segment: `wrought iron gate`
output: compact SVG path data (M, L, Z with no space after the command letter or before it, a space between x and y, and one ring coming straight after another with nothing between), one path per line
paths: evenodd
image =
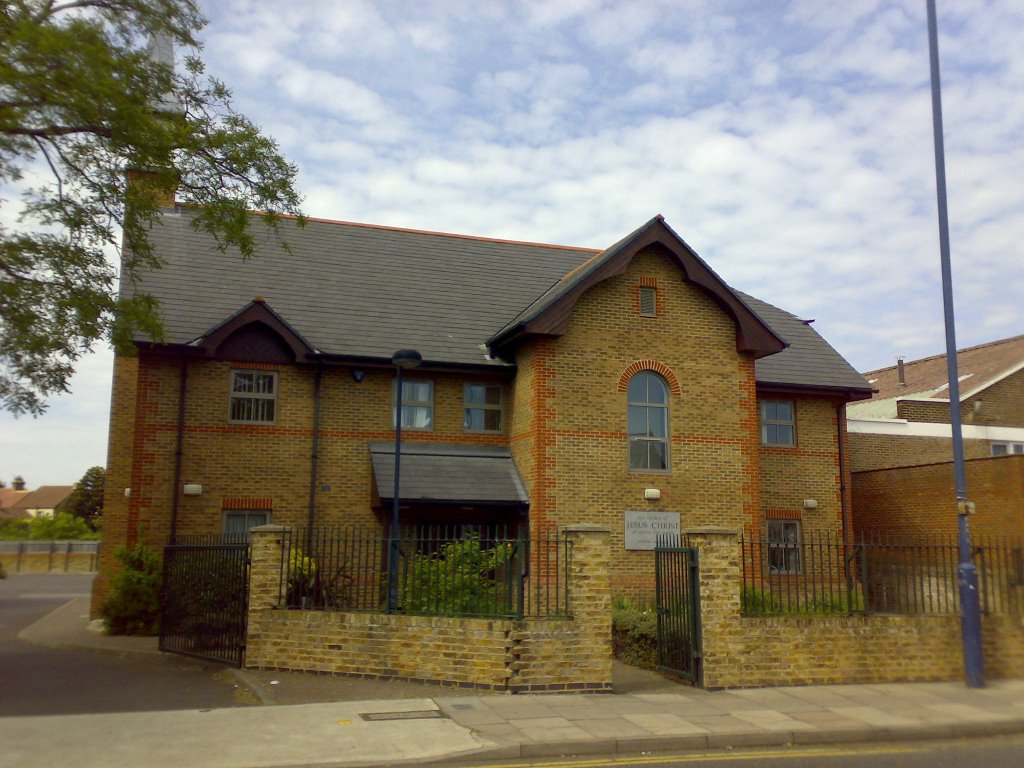
M197 657L238 667L242 666L245 646L250 547L244 543L225 544L176 544L165 547L159 649L164 651Z
M657 629L657 660L659 669L679 675L696 684L700 683L701 645L698 567L697 549L659 542L655 550Z

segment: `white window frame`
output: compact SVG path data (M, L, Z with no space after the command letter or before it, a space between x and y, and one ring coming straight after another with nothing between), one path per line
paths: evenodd
M796 416L796 406L795 401L782 399L760 399L759 404L759 416L761 436L761 444L765 446L788 448L796 447L797 443ZM771 427L790 427L791 442L782 442L770 439ZM790 410L791 418L787 419L775 418L768 418L767 413L768 406L777 406L786 405ZM776 437L779 432L775 430Z
M998 456L1024 454L1024 443L1020 443L1007 441L994 441L990 443L991 456Z
M802 528L801 521L797 519L768 519L766 523L766 533L768 553L767 561L770 573L784 575L802 574ZM795 532L795 538L787 538L787 527ZM777 564L781 559L781 568Z
M231 373L228 417L229 423L242 424L272 424L276 423L279 384L278 373L274 371L238 369L232 369ZM247 391L237 389L238 376L262 376L269 377L272 383L272 391L268 392ZM272 418L234 418L236 403L246 403L250 403L252 412L261 411L267 402L271 403Z
M464 431L478 433L500 433L504 431L504 388L501 384L466 382L463 388L464 397L463 410L464 415L463 424ZM480 411L483 416L484 428L471 428L471 411ZM485 390L484 398L485 402L471 402L469 398L470 393L473 388L480 388ZM489 388L498 392L498 403L486 403L486 392ZM489 429L486 425L488 413L497 413L497 427Z
M424 400L402 399L402 430L429 431L434 430L435 400L435 382L431 379L427 379L403 377L402 383L403 392L408 391L408 386L428 384L429 390L428 398ZM427 424L417 426L408 422L411 416L416 413L417 409L425 409L427 414ZM397 378L393 386L392 428L396 425L397 408L395 402L398 390Z
M669 474L671 470L671 461L670 438L671 434L670 417L670 389L666 380L656 372L649 370L643 370L636 373L630 380L630 386L637 377L646 376L652 377L660 383L663 388L665 398L663 403L653 402L648 399L640 400L630 399L628 387L627 389L627 432L628 444L627 455L628 467L631 472L665 474ZM634 413L634 409L643 409L645 417L649 425L651 410L656 409L662 410L664 414L665 436L635 435L630 432L629 421L630 414ZM665 467L659 468L650 466L650 452L649 445L655 442L664 446ZM638 443L643 443L648 446L646 453L648 466L634 466L633 457L633 446Z
M231 536L234 541L236 536L240 541L241 537L240 532L230 532L228 529L228 523L229 519L238 518L242 518L245 531L244 540L249 540L249 531L253 528L262 525L270 524L272 520L272 510L244 509L224 509L222 512L222 533L224 537ZM250 523L250 518L263 518L258 522L254 521Z

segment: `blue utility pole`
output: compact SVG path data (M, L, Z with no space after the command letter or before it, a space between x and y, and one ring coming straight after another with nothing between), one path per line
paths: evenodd
M954 471L956 488L959 557L958 576L963 650L966 684L973 688L984 687L980 607L977 569L973 563L969 529L962 433L949 237L941 100L937 23L935 0L927 0L932 102L941 264Z

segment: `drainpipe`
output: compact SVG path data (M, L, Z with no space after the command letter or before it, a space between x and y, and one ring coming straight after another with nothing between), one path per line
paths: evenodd
M172 493L172 506L169 544L176 544L176 539L181 479L181 468L183 457L183 438L185 418L186 386L188 373L187 368L188 357L183 352L180 363L178 413L174 475Z
M842 527L842 536L844 544L848 543L848 525L847 521L848 513L845 458L843 426L845 414L845 404L841 403L836 406L837 424L837 437L840 486L840 496Z
M310 483L309 490L309 503L307 527L307 549L309 548L312 540L315 517L316 493L319 451L319 429L322 386L323 364L322 359L317 365L314 388L314 404L312 434Z

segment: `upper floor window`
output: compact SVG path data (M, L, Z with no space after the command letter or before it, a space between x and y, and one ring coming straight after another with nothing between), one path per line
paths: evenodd
M641 286L639 289L639 313L641 317L657 317L657 288L648 286Z
M433 381L429 380L409 379L404 379L402 383L402 429L418 429L429 430L433 428L434 397ZM392 421L395 421L394 411Z
M773 520L767 520L768 548L768 561L770 572L775 573L788 573L792 574L801 572L800 522L796 520Z
M795 446L795 411L793 402L789 401L762 400L760 404L761 441L763 445L777 446Z
M277 374L272 372L244 371L232 371L232 383L229 410L229 421L241 423L273 423L275 419L277 390Z
M467 383L464 387L464 430L469 431L500 432L502 428L502 386L492 384L475 384Z
M991 456L999 456L1013 454L1024 454L1024 443L992 442L991 447Z
M669 447L668 434L668 387L661 377L649 371L641 371L630 380L627 391L628 409L629 463L630 470L667 471Z

